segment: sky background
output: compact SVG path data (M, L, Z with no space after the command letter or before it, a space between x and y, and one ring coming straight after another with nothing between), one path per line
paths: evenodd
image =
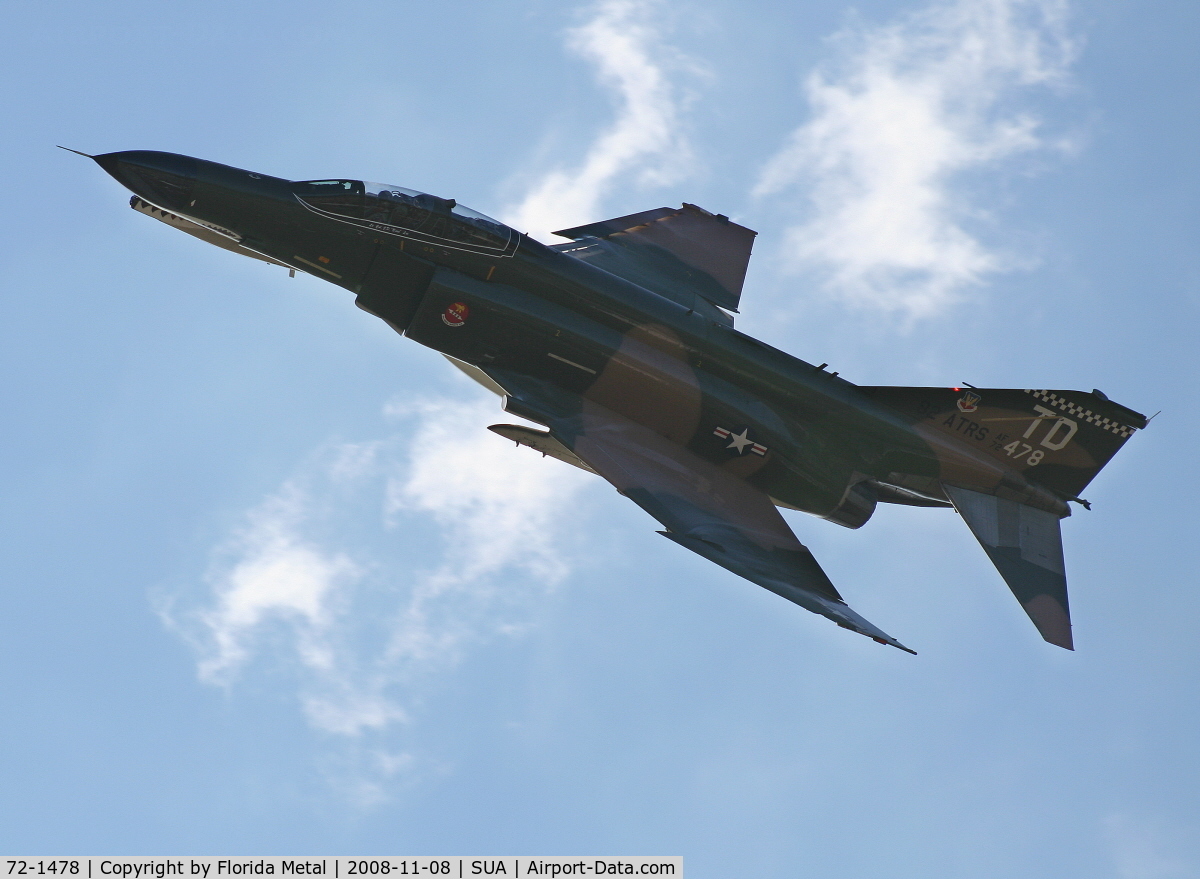
M0 209L0 425L0 851L52 854L683 854L688 876L1181 878L1200 875L1200 599L1195 580L1200 190L1200 5L1184 1L953 0L945 3L732 0L474 3L50 3L6 5L0 66L6 194ZM485 431L510 416L439 356L397 336L338 288L209 247L127 208L128 193L94 165L53 145L93 152L159 148L295 179L353 177L435 192L549 239L548 231L687 200L759 230L738 328L862 384L1094 389L1156 419L1097 478L1064 531L1077 652L1044 644L960 519L953 512L883 506L859 532L796 513L787 517L855 609L920 653L913 657L843 631L659 538L651 519L600 481Z

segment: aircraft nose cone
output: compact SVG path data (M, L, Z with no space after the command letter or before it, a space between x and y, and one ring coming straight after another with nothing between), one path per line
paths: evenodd
M145 200L163 208L179 211L184 210L192 200L198 165L197 160L191 157L169 153L153 151L124 151L95 156L94 160L120 183Z

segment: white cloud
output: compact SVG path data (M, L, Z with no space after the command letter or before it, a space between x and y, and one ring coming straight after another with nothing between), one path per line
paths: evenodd
M313 729L339 738L346 747L332 781L363 807L385 798L383 781L413 768L413 754L390 747L395 727L412 721L414 704L437 673L454 666L474 647L492 637L519 634L531 624L533 605L571 570L563 548L576 529L575 498L588 477L583 472L513 445L484 429L496 416L496 398L470 400L468 391L461 402L391 403L384 414L404 423L404 429L381 439L318 449L296 475L246 515L246 525L217 551L207 594L190 605L179 599L163 616L198 648L202 680L228 685L261 662L294 677L305 716ZM651 22L652 1L604 0L585 23L568 33L570 48L597 66L599 78L617 97L615 122L595 140L578 169L557 169L535 181L508 219L515 225L543 236L563 222L595 219L601 198L620 181L659 185L679 171L689 149L679 133L678 96L657 60L669 55ZM411 550L400 561L389 547Z
M467 389L462 402L388 406L388 416L403 421L403 429L380 441L340 444L318 451L301 471L246 515L246 525L216 552L209 593L188 608L177 603L166 616L200 651L199 674L208 683L230 684L258 659L295 677L305 715L315 730L354 740L410 720L412 698L435 673L453 667L471 647L498 635L518 634L528 624L535 602L570 571L560 549L569 507L587 475L513 445L484 429L496 416L496 398L473 399ZM433 537L400 562L389 551L394 546L414 546L410 532ZM411 755L400 754L388 766L407 766Z
M520 563L544 579L559 579L565 572L547 537L553 532L551 517L558 512L543 503L563 480L573 484L581 479L583 472L536 466L540 458L533 453L515 473L511 456L513 445L506 441L493 442L494 434L479 435L479 421L495 416L490 405L485 413L450 402L423 403L416 407L390 407L391 413L418 412L421 425L413 437L411 466L404 477L389 482L388 511L416 510L430 513L442 526L471 534L472 540L459 543L454 559L449 559L444 575L456 579L472 579L510 564Z
M491 395L473 402L392 404L384 412L405 428L386 438L324 447L276 492L246 514L246 524L217 551L206 595L192 602L177 598L162 617L197 647L201 680L228 685L260 663L293 677L305 715L313 729L339 738L346 747L331 780L363 807L387 798L384 783L412 770L414 755L389 746L397 726L412 721L413 705L436 674L460 662L472 647L494 636L519 634L530 625L534 603L570 571L562 547L579 518L567 515L586 475L511 444L484 429L497 412ZM679 134L676 93L655 58L665 54L649 18L650 3L604 0L588 21L568 34L570 48L597 66L600 79L618 98L617 120L593 143L579 169L556 170L536 181L510 217L514 224L545 236L563 219L593 219L601 198L619 179L660 184L678 170L688 147ZM397 561L390 544L417 550Z
M314 669L327 669L332 661L321 635L331 622L329 599L332 592L358 575L356 568L343 554L329 555L298 537L298 528L305 516L306 498L297 485L290 483L248 515L248 524L234 539L230 548L238 560L218 580L216 605L201 614L202 623L212 631L212 648L199 667L201 678L215 683L221 680L248 657L248 639L257 628L272 618L287 620L297 632L297 651L303 663Z
M1016 262L988 248L964 227L965 219L985 213L970 202L959 184L964 172L988 170L1013 155L1048 146L1035 116L1014 106L1030 88L1062 83L1077 49L1066 31L1067 0L959 0L932 5L886 27L851 29L839 35L841 65L810 74L805 91L813 114L764 167L755 194L770 195L807 185L813 207L809 219L785 232L786 259L793 270L814 269L823 275L828 291L854 304L924 316L937 313L993 273L1012 267Z
M600 82L614 93L617 103L616 119L591 145L578 168L554 168L532 184L522 201L504 214L507 223L540 239L549 240L554 229L598 219L602 200L615 184L628 178L641 185L660 185L673 181L690 166L691 150L681 131L679 92L665 71L662 59L672 57L673 52L664 44L651 16L657 3L646 0L603 0L587 22L569 32L569 47L596 66Z
M1173 879L1196 875L1196 869L1171 852L1172 848L1178 851L1178 839L1169 839L1163 828L1143 818L1136 818L1127 814L1112 814L1105 820L1105 829L1113 854L1118 876L1122 879ZM1169 834L1175 838L1179 834Z
M470 641L475 623L469 610L493 612L497 606L529 600L529 584L553 584L565 577L569 568L557 548L567 502L586 480L586 474L528 452L514 460L514 446L481 429L481 412L451 403L426 403L413 407L401 405L390 407L393 414L419 413L420 424L411 441L409 468L388 480L386 510L388 517L419 515L432 517L439 527L446 545L440 565L424 577L398 623L389 651L393 659L427 660L431 655L454 653L463 641ZM521 571L522 580L507 579L498 593L493 592L492 576L504 570ZM522 626L519 617L500 624L513 633ZM441 617L448 605L457 617L452 620Z

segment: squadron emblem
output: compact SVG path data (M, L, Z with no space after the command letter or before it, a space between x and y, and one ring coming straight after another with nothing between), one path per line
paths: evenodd
M978 405L981 401L981 395L968 391L963 394L963 396L957 400L957 407L961 412L966 413L974 412L978 409Z
M455 302L446 308L441 317L442 322L448 326L454 328L460 327L464 325L469 315L469 308L465 303L459 302Z

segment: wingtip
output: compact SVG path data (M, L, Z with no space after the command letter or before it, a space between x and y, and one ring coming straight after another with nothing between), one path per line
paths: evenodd
M918 655L916 651L904 645L894 638L879 630L870 631L851 625L845 623L835 619L834 621L838 626L865 636L869 638L877 643L894 647L912 655Z
M907 653L914 655L918 655L916 651L907 647L893 638L882 638L874 636L868 636L878 643L895 647Z
M1060 636L1048 636L1043 633L1043 638L1046 642L1072 652L1074 652L1073 638L1071 633L1068 629L1064 637Z

